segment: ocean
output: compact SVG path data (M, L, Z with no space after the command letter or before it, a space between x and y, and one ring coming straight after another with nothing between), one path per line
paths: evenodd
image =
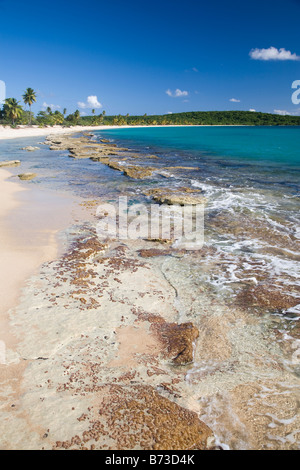
M300 227L299 223L300 169L300 128L296 127L171 127L169 128L143 128L110 130L94 134L113 140L119 145L130 147L145 154L154 154L160 157L158 166L168 173L168 178L162 178L150 183L160 186L178 186L188 186L201 189L207 200L205 226L206 243L211 249L203 261L207 268L209 261L213 262L212 271L199 276L212 287L218 295L227 296L232 300L238 296L243 300L243 293L251 284L269 289L273 285L282 297L282 301L270 302L271 310L280 311L298 312L299 308L294 306L294 298L299 298L299 247ZM194 170L168 169L176 166L194 167ZM264 305L269 306L265 298Z

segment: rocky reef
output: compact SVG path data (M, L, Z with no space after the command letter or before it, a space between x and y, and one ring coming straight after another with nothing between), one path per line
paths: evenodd
M18 175L19 179L22 180L31 180L37 177L37 175L38 174L34 173L26 172L28 173L23 173Z
M164 172L169 168L162 167L162 168L150 166L148 162L152 160L159 160L158 155L147 155L137 154L128 148L118 147L107 139L100 139L100 141L92 140L92 134L88 133L84 133L83 135L76 137L66 134L61 136L51 135L46 138L45 143L52 151L68 151L71 158L78 159L84 159L89 158L94 162L98 162L106 165L115 170L122 172L130 178L139 180L148 179L154 174L163 174L167 176ZM154 201L159 203L173 205L191 205L202 204L206 201L203 197L197 194L202 191L182 187L175 191L167 188L159 188L148 191L144 195L151 196ZM198 168L190 167L176 166L169 169L194 170ZM136 164L136 159L140 159L140 164Z
M49 135L45 142L49 146L50 150L58 151L65 150L69 151L69 156L76 159L89 158L93 161L107 165L111 168L122 172L129 177L135 179L144 179L150 177L156 169L145 165L136 165L135 160L138 156L126 148L118 147L114 144L110 143L107 139L101 139L99 142L91 140L91 135L83 135L79 137L72 137L72 135L64 135L59 137ZM155 156L151 156L148 158L159 158Z
M5 161L0 161L0 168L11 167L15 167L20 165L22 163L18 160L9 160Z
M202 191L192 189L187 187L180 187L175 189L167 188L158 188L149 190L145 192L145 195L149 196L156 202L161 204L176 205L184 206L185 205L194 205L203 204L207 201L205 198L197 193Z

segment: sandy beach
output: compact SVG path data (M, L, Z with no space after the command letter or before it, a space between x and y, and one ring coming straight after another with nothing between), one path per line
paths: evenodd
M52 259L58 254L58 243L56 239L56 234L71 218L72 201L64 198L53 199L53 196L49 197L45 194L38 198L40 203L36 204L37 196L35 192L23 186L6 170L0 169L0 189L1 199L0 218L1 222L0 237L1 244L0 249L0 294L1 298L0 317L0 327L1 335L0 340L5 346L5 360L7 365L0 364L0 380L8 381L14 391L17 377L24 364L17 358L16 347L18 340L11 328L9 318L9 313L18 303L22 290L28 278L35 273L42 263Z
M108 126L96 126L92 127L84 126L74 126L70 128L60 126L56 126L44 128L40 128L37 126L27 127L29 126L20 126L15 129L8 126L0 126L0 140L13 139L31 137L45 136L50 134L54 134L59 135L68 133L72 132L73 133L92 130L100 130Z

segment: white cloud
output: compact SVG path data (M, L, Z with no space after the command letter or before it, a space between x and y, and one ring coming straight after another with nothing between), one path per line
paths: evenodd
M284 110L274 109L274 113L280 115L285 116L289 115L290 116L298 116L300 111L300 108L292 112L290 111Z
M81 108L99 109L103 107L101 103L98 100L97 96L93 95L87 97L87 101L85 103L83 102L79 102L77 103L80 109Z
M193 67L189 69L185 69L185 72L188 73L193 72L198 73L199 71L197 67Z
M252 108L250 108L249 111L252 112L256 112L256 110Z
M96 108L102 108L102 104L98 101L97 96L89 96L87 100L87 103L91 106L89 107Z
M52 111L56 109L58 109L56 110L60 109L60 106L59 105L49 104L45 102L43 104L43 108L46 109L49 107L49 109L50 107Z
M232 98L228 101L232 102L239 103L241 100L233 98Z
M252 59L257 60L261 60L265 61L272 60L290 60L295 61L300 60L300 56L297 56L296 53L292 53L283 48L278 49L274 47L271 47L267 49L252 49L249 54Z
M167 95L174 98L180 97L184 97L188 96L189 93L186 91L181 91L180 89L176 89L173 93L169 88L166 92Z
M282 110L274 109L274 113L280 115L284 116L287 115L291 115L291 113L285 110Z

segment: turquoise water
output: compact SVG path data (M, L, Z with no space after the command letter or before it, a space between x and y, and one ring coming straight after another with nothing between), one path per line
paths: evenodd
M197 127L143 128L108 130L99 134L136 149L150 153L157 153L163 157L165 162L170 165L186 165L199 167L202 181L207 178L217 183L240 185L278 188L285 187L287 192L300 193L300 127L246 127Z
M145 155L154 154L160 157L155 165L164 170L166 178L162 181L157 177L152 179L151 183L156 186L173 187L185 185L202 191L207 200L205 224L205 234L206 246L213 250L195 268L200 283L205 281L219 294L233 298L247 286L276 286L277 292L299 300L300 278L299 256L300 224L299 214L300 204L300 127L174 127L172 128L142 128L109 130L95 134L111 139L117 143L139 151ZM173 168L184 165L195 168L193 170ZM287 311L300 313L300 305ZM153 166L153 160L149 165Z
M140 146L150 146L168 149L200 152L213 158L225 156L227 161L240 161L244 163L254 162L259 165L271 164L273 166L279 166L300 168L300 127L246 127L186 127L121 129L105 131L105 135L124 140L128 140Z

